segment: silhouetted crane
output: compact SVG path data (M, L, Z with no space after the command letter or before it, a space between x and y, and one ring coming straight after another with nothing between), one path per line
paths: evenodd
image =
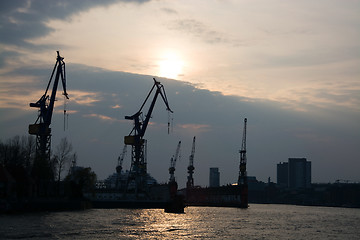
M127 150L127 145L124 145L122 152L118 158L118 162L116 168L117 177L116 178L116 188L118 189L122 186L121 182L122 178L122 167L123 161L125 157Z
M189 165L187 169L188 169L187 185L185 186L188 188L192 188L194 187L194 183L193 174L195 168L194 167L193 160L194 162L195 146L195 135L193 138L192 148L191 153L189 157Z
M247 118L245 118L244 121L244 126L242 142L241 149L239 152L240 154L240 163L239 170L238 185L240 186L241 190L241 207L243 208L247 208L248 206L248 187L247 176L246 165L247 161L246 154L246 146L247 122Z
M171 158L170 163L169 171L170 177L169 182L175 182L175 179L174 175L176 164L177 159L179 156L180 149L181 145L181 141L178 142L180 143L178 143L175 155Z
M59 51L57 51L57 59L47 86L45 92L41 97L36 103L30 103L30 107L39 108L38 117L34 124L29 124L29 134L36 135L36 156L35 156L33 172L38 177L43 179L45 178L49 178L49 176L40 176L43 175L48 175L44 169L49 168L50 160L51 138L51 130L50 126L53 112L56 95L58 84L60 77L63 87L63 94L68 100L68 95L66 91L66 82L65 63L63 60L64 58L60 56ZM48 95L48 92L54 73L55 77L52 89L51 96Z
M121 155L118 157L118 161L116 169L116 171L119 175L121 174L123 161L127 151L127 145L124 145Z
M135 180L136 190L135 188L136 193L139 191L145 191L146 185L147 170L147 166L144 148L147 140L143 139L145 133L153 110L158 96L160 94L166 106L166 111L172 112L169 106L168 102L163 85L154 78L154 84L140 108L134 115L130 116L125 116L125 119L133 120L134 126L132 130L129 135L124 137L124 141L126 145L132 145L131 168L130 166L129 180ZM151 94L154 89L156 89L154 96L144 120L142 114L142 110L145 104L149 98Z

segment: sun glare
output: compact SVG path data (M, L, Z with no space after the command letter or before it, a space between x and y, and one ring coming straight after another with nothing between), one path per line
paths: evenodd
M184 63L183 62L177 54L173 52L167 52L167 53L163 55L163 56L159 62L159 76L174 79L176 79L183 74L183 67Z

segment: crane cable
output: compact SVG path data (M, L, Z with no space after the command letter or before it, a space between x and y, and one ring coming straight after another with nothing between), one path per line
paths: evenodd
M173 124L174 126L173 122L174 118L173 119L172 114L169 110L168 112L168 134L173 133Z
M170 132L170 111L168 111L168 135Z
M69 113L68 115L66 108L67 110L67 99L65 95L64 96L64 132L66 128L67 130L68 128L68 117Z

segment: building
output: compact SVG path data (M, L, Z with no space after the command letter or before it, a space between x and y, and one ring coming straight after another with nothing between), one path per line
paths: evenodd
M277 183L279 187L286 188L288 187L288 162L285 162L277 164Z
M209 181L209 187L219 187L220 185L220 173L218 168L210 168Z
M287 164L286 162L277 164L277 183L279 187L285 187L294 189L303 188L311 188L311 162L304 158L289 158Z

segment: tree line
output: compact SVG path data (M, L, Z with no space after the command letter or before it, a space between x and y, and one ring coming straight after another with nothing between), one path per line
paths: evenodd
M5 141L0 140L0 169L1 167L0 176L9 188L9 184L13 181L15 186L16 198L27 198L35 192L35 195L39 196L60 195L60 183L63 178L63 174L67 169L70 170L71 166L76 166L77 154L73 150L72 144L66 138L62 138L58 144L51 153L51 157L47 161L47 167L41 169L42 173L34 164L36 155L36 140L34 136L16 136ZM81 192L84 184L90 188L92 184L95 185L96 175L90 168L77 168L78 172L68 171L65 181L72 182L70 185L75 186ZM40 183L35 181L39 174L48 176L45 182ZM6 195L9 190L4 187L0 190L0 197ZM77 192L75 195L79 196L81 193ZM73 177L68 175L73 173ZM72 189L70 192L74 192Z
M30 136L16 136L4 142L0 140L0 164L8 170L11 171L20 168L26 172L26 173L31 175L33 167L35 157L36 149L35 137L28 135ZM55 149L48 164L50 167L49 171L50 171L51 180L61 181L61 175L65 168L70 166L70 163L75 160L76 162L77 155L71 151L73 148L71 143L66 138L62 138L59 144Z

